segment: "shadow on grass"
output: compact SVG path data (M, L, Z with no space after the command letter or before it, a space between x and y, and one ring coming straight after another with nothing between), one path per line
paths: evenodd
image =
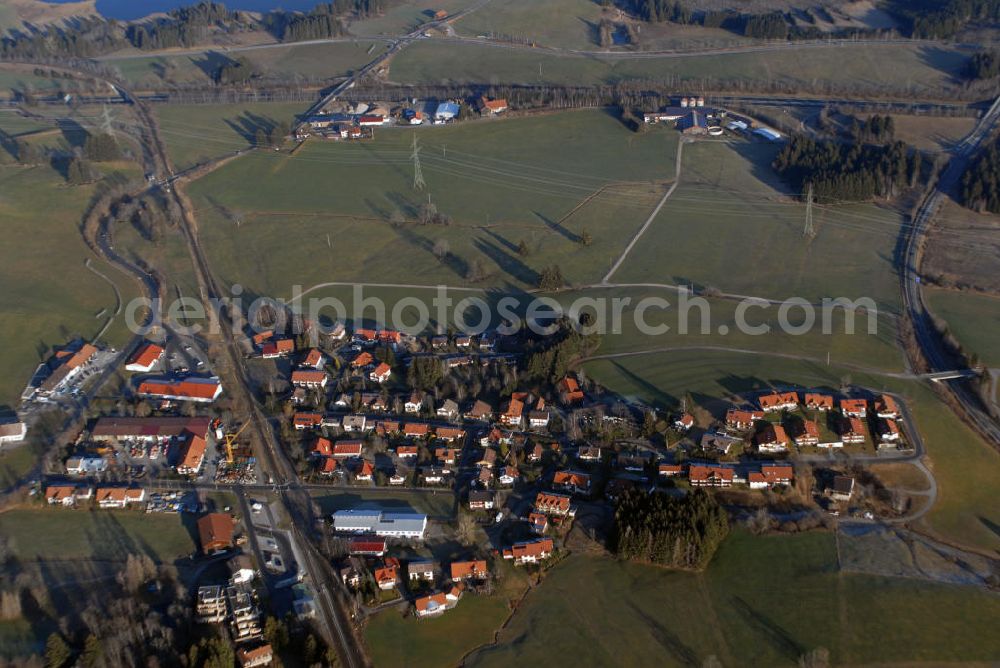
M948 76L951 83L964 83L962 73L967 63L967 55L951 50L935 46L922 46L917 51L918 58L924 64Z
M741 597L732 597L731 601L734 609L741 615L748 626L756 630L777 649L784 654L794 662L806 652L806 648L797 642L782 626L759 610L754 608Z
M496 243L483 239L475 239L474 246L502 269L505 272L516 280L528 285L538 285L538 273L522 261L513 253L506 250ZM509 242L503 241L504 246L510 246Z
M233 64L235 61L228 56L217 51L207 51L200 57L193 56L189 60L204 73L210 80L215 81L218 73L221 68L226 65Z
M580 236L565 227L559 223L548 218L539 212L534 210L534 215L550 229L559 234L568 240L574 243L579 243L581 240Z
M278 126L278 121L272 118L259 115L249 112L245 112L233 119L225 119L225 123L237 134L245 140L248 144L253 145L257 144L257 133L262 131L265 135L269 135Z
M1000 525L987 518L982 516L978 516L978 520L988 529L997 536L1000 537Z
M660 388L634 373L617 361L613 361L612 363L616 370L630 382L634 383L637 386L650 397L655 397L654 405L658 404L662 408L674 407L680 403L678 398L664 391Z
M781 147L779 143L752 140L747 142L736 142L725 145L751 165L751 175L764 184L781 194L794 197L800 194L794 192L786 182L780 178L771 165ZM721 186L725 184L716 183Z
M685 644L678 635L672 632L658 620L634 604L630 604L631 611L644 622L651 635L656 641L678 664L690 666L697 666L701 665L698 658L698 653L691 647Z

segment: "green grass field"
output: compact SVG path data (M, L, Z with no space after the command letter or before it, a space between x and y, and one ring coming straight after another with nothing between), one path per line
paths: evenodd
M759 52L652 58L598 57L563 55L541 50L500 48L486 45L445 43L428 40L413 45L391 65L390 78L400 83L437 83L441 81L488 83L495 81L510 83L542 83L585 85L640 79L668 80L677 83L700 84L706 79L721 83L770 82L778 80L793 85L813 85L819 81L827 85L867 89L873 92L889 88L931 93L950 81L963 67L967 55L949 47L898 45L863 45L855 47L810 47Z
M179 170L252 145L257 128L268 129L283 121L293 124L296 116L304 110L304 104L293 103L259 103L208 105L161 105L155 108L161 134L174 167Z
M0 112L0 128L6 133L12 136L17 137L30 134L51 128L52 126L46 123L34 119L21 116L11 107Z
M887 486L912 491L926 491L929 487L928 478L918 469L909 463L881 463L870 466L870 470L878 476Z
M0 166L0 217L4 219L5 240L0 249L0 335L6 342L0 361L0 404L13 406L37 365L48 349L78 335L89 339L98 333L116 304L114 291L106 281L86 268L84 262L91 254L83 242L79 229L80 220L94 192L94 186L67 187L61 175L48 166L31 167ZM104 264L94 261L93 266L114 281L126 301L137 294L137 288L132 281ZM123 320L119 317L104 339L111 344L119 344L127 338ZM117 166L131 177L139 176L138 169L133 165ZM105 308L108 312L100 318L95 317Z
M449 490L441 490L437 494L397 492L390 490L368 490L360 488L347 491L332 488L330 492L312 490L311 494L325 516L339 510L353 509L360 506L369 507L382 507L389 510L396 509L403 511L411 510L439 518L452 517L455 511L454 495Z
M996 324L1000 319L1000 299L986 295L929 288L925 290L925 297L932 312L947 323L950 330L966 351L977 354L983 363L993 366L1000 365L1000 343L996 335Z
M466 666L532 665L556 656L576 656L580 666L650 665L699 665L713 654L724 665L793 666L803 654L818 648L829 649L832 665L858 665L882 663L946 663L954 661L989 661L1000 652L1000 643L991 632L991 621L1000 613L1000 597L977 589L871 576L838 574L833 535L825 533L756 537L737 531L725 542L704 574L688 574L594 557L572 556L557 566L540 587L531 593L500 637L500 644L472 655ZM927 624L928 611L933 610L934 624Z
M872 298L882 309L897 310L899 287L892 257L902 219L898 213L869 204L820 207L813 212L817 236L811 240L802 238L806 207L774 175L770 165L778 149L771 144L738 142L701 142L685 146L680 185L613 279L617 282L656 282L710 286L726 292L781 299L798 296L814 302L824 297Z
M384 43L361 39L357 41L320 44L292 44L275 47L237 49L227 53L209 50L200 53L145 56L109 57L104 60L107 64L118 69L126 80L139 89L162 87L164 83L180 85L194 83L207 84L226 57L244 56L267 76L283 77L290 81L322 81L343 76L376 58L385 48Z
M605 17L612 21L618 21L618 11L602 11L601 3L590 0L549 0L545 3L531 0L508 0L502 3L490 3L456 22L454 26L458 33L468 37L487 35L512 36L541 46L585 50L600 50L598 30L601 19ZM753 42L728 31L697 26L687 26L665 23L641 23L640 44L627 46L633 49L692 49L717 47L739 42ZM614 41L612 48L623 48L620 34Z
M876 390L898 392L909 405L925 442L939 489L938 499L930 513L921 520L931 531L950 541L987 551L1000 550L1000 508L992 500L1000 490L1000 455L981 440L938 400L931 390L920 382L871 375L825 364L722 352L682 351L611 360L600 360L587 363L584 368L590 376L616 392L674 408L688 392L702 405L719 408L718 399L774 387L794 386L837 389L843 379Z
M19 508L0 513L0 533L13 537L13 554L24 561L44 560L85 559L124 561L129 553L143 553L158 561L171 562L176 558L191 554L196 548L195 540L191 532L183 525L179 515L130 512L94 511L50 508L40 509Z
M1000 488L1000 454L986 444L969 428L944 407L928 389L921 388L922 392L913 392L909 400L919 428L928 448L932 464L931 469L938 484L938 497L931 511L922 520L932 531L950 540L996 554L1000 549L1000 506L994 502Z
M937 152L949 150L972 130L975 124L975 119L967 117L957 117L953 118L943 117L934 118L927 116L893 114L896 139L903 141L921 150Z
M456 29L465 35L472 36L494 34L516 36L547 46L583 49L598 47L598 24L603 16L613 17L617 12L604 12L599 4L590 0L552 0L542 3L532 0L508 0L501 3L491 3L457 22Z
M490 597L469 595L462 598L457 607L436 618L420 620L403 617L399 610L392 609L382 612L367 623L366 637L374 665L378 667L402 666L434 668L438 666L455 665L466 651L491 640L493 634L507 616L506 601L498 597Z
M31 71L20 68L11 69L7 67L0 69L0 97L8 98L13 97L15 92L31 91L37 94L45 94L57 90L73 87L73 82L57 79L35 76Z
M354 35L365 36L390 35L397 35L407 33L433 18L433 13L441 9L451 14L470 6L476 0L438 0L432 3L427 3L420 0L404 0L400 2L392 3L380 16L354 21L349 25L349 32Z
M409 668L432 668L457 665L464 654L493 640L493 635L509 614L508 602L519 598L526 585L525 573L502 561L499 565L502 578L498 592L491 596L466 595L459 602L457 607L436 618L422 619L403 617L400 609L391 609L380 613L368 621L364 632L374 665L379 668L402 666Z
M0 489L7 488L28 473L35 462L35 455L31 447L27 445L22 445L14 448L4 447L0 452Z
M897 335L895 318L887 314L870 317L877 332L868 334L868 315L856 314L852 331L841 310L834 311L828 316L829 330L824 334L822 308L815 308L815 324L807 333L799 335L783 332L777 306L748 309L745 324L755 327L764 326L771 330L761 335L740 331L740 321L737 317L738 302L731 300L696 298L681 299L676 291L650 288L610 288L566 292L557 296L567 309L576 299L603 299L602 312L612 313L614 300L632 300L622 310L620 331L615 332L612 316L608 316L607 329L596 355L613 355L673 347L719 346L773 353L799 355L825 363L828 356L831 363L891 371L902 371L902 356L896 342ZM651 299L666 299L671 306L663 310L654 305L641 313L636 313L643 302ZM789 325L804 325L802 312L796 309L789 313ZM663 326L671 328L665 332L645 328ZM704 313L699 306L702 302L708 307ZM707 327L709 333L702 333L702 327ZM686 322L687 332L681 329Z
M341 143L312 141L294 155L262 151L243 157L194 183L189 189L198 210L202 237L221 277L267 294L286 294L294 283L309 285L334 280L464 284L467 265L479 259L489 275L483 285L533 287L539 270L555 261L573 281L598 281L609 258L617 254L654 207L663 182L673 177L676 134L662 130L635 136L604 111L586 111L418 130L379 131L374 142ZM451 226L390 225L394 211L412 221L428 197L454 221ZM410 145L415 134L420 139L425 191L414 190ZM447 240L452 256L442 263L432 253L436 241ZM521 257L516 248L522 239L530 248L529 256ZM579 242L584 229L593 237L590 247ZM237 211L242 222L236 226L232 213Z

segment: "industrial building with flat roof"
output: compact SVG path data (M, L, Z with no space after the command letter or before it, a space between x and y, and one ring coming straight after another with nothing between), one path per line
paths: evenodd
M422 514L403 512L390 513L377 510L342 510L334 513L332 517L335 531L361 534L368 533L384 537L423 538L427 523L427 516Z
M95 440L154 440L158 438L178 437L190 433L206 438L208 434L211 420L207 417L175 417L171 416L153 417L126 417L111 416L98 418L91 431L91 437Z
M210 403L219 397L223 390L218 378L188 377L183 379L152 379L141 381L136 390L136 394L140 396L167 400L188 401L203 403Z

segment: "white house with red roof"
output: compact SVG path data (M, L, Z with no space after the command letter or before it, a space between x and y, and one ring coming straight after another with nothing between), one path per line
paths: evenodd
M135 372L146 373L150 372L163 357L165 353L164 348L151 342L147 342L136 350L126 363L125 367L126 371Z
M326 372L317 370L308 370L300 369L292 372L291 378L291 382L294 387L300 387L309 389L324 388L329 380Z
M391 368L389 364L382 362L369 374L370 380L380 383L386 382L391 376Z
M532 563L537 563L549 557L554 550L554 544L551 538L544 538L526 542L516 543L502 551L503 558L512 560L516 565L520 565Z
M326 359L324 355L320 350L313 348L308 352L306 356L302 361L301 365L302 367L316 370L320 370L323 368Z

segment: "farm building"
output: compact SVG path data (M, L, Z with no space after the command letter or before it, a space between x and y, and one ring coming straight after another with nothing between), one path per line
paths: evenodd
M444 123L453 120L458 116L460 108L458 104L451 102L443 102L438 105L434 114L434 119L435 123Z
M708 126L706 117L703 113L696 110L687 112L688 113L677 121L677 128L682 134L689 135L701 135L707 133Z
M777 141L781 139L783 135L772 129L764 127L754 129L752 134L768 141Z

